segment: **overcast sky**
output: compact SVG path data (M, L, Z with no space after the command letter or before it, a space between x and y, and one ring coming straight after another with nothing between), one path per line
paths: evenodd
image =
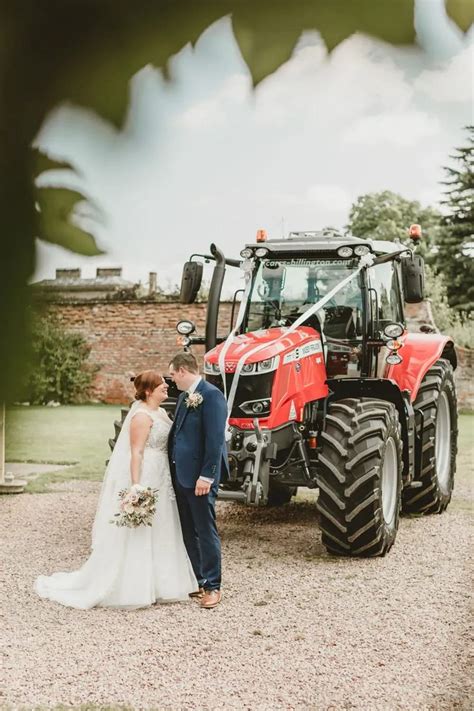
M104 221L94 227L99 244L108 254L87 259L38 240L38 266L33 280L54 277L54 268L80 266L84 276L94 276L96 266L123 266L124 277L146 283L149 271L158 271L158 283L165 287L180 280L181 265L192 251L207 251L212 240L229 256L237 257L245 241L254 241L257 228L265 228L273 238L292 230L346 225L350 205L360 194L388 189L430 205L440 200L440 181L452 147L464 143L462 127L473 121L473 76L472 31L466 38L446 16L442 0L418 0L416 23L419 41L425 50L392 47L363 35L352 36L329 55L316 33L304 33L291 59L252 93L249 73L233 36L229 18L224 18L205 31L194 49L186 46L172 61L172 83L165 83L156 69L147 66L131 80L129 116L121 132L84 108L63 105L50 115L38 137L38 144L54 157L68 160L82 175L69 177L67 185L78 187L102 209ZM54 182L54 172L44 176L44 184Z

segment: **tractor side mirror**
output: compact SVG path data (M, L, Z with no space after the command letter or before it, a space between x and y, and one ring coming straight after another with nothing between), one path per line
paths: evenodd
M184 264L180 292L180 302L183 304L189 304L194 302L202 282L203 268L203 262L189 261Z
M424 262L423 258L415 253L413 253L408 256L404 256L400 257L401 265L402 281L404 298L407 303L420 303L424 298L424 283L425 279L424 268Z

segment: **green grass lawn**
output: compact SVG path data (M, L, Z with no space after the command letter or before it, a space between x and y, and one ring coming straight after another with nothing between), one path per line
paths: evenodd
M29 483L27 490L33 492L47 491L47 484L68 479L102 480L106 460L110 454L108 439L114 436L114 419L120 419L120 405L83 405L79 406L63 406L55 408L43 407L13 407L7 411L6 422L6 460L13 462L40 462L75 465L65 470L43 475Z
M62 406L57 408L39 407L14 407L7 411L6 426L6 461L20 461L75 464L66 470L44 475L28 484L28 491L38 492L47 490L47 483L76 479L101 480L104 472L105 462L110 453L108 439L114 435L113 421L120 418L120 406L110 405L90 405L86 406ZM474 414L461 414L459 420L459 447L457 473L456 480L468 484L472 481L474 454Z

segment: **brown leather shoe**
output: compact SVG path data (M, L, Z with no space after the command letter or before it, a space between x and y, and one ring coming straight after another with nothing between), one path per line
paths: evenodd
M222 597L222 592L219 590L206 590L201 600L200 601L200 605L202 608L209 609L216 607L221 601Z
M204 588L200 587L198 587L200 588L196 591L189 593L189 597L197 600L201 600L203 597L205 593Z

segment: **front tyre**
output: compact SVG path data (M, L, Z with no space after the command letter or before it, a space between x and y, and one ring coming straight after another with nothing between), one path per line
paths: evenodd
M416 420L422 430L421 435L421 458L420 475L416 481L417 487L409 487L402 493L402 502L403 512L423 514L442 513L449 504L453 490L457 448L457 405L452 365L446 360L440 359L428 371L422 381L414 405Z
M384 555L394 543L398 529L402 476L402 439L397 410L393 404L385 401L365 398L340 400L329 404L323 433L318 476L319 496L317 504L323 543L329 552L337 555L370 557Z

